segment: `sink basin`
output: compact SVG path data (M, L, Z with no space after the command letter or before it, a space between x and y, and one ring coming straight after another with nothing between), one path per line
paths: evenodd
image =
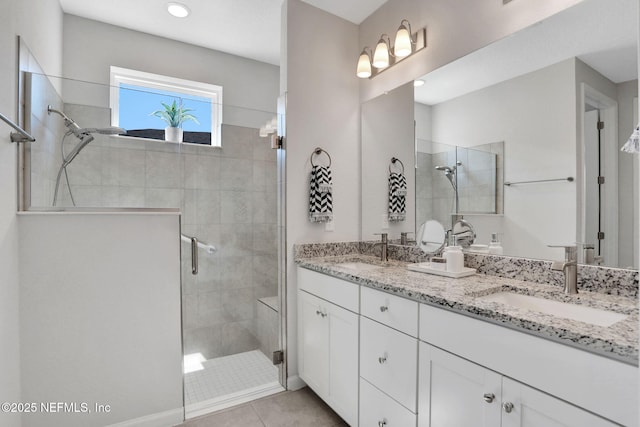
M360 271L367 271L376 269L383 268L383 266L361 262L346 262L342 263L336 264L337 267L347 268L348 269Z
M594 308L551 300L510 292L498 292L487 296L479 297L480 300L494 302L522 309L525 309L583 322L599 326L608 327L626 318L627 315Z

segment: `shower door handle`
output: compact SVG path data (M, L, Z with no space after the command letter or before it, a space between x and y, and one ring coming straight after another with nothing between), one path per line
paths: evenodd
M193 237L191 237L191 247L192 269L192 274L197 276L198 272L198 242L197 238Z

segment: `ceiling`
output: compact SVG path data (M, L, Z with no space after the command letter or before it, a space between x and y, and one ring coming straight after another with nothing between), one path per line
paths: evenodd
M186 18L176 18L167 14L167 0L118 0L100 1L78 0L59 0L64 12L70 14L207 48L276 65L280 63L280 29L282 0L175 0L189 7L191 14ZM386 0L302 0L307 3L357 24L361 23L364 19L386 2Z
M638 0L586 0L577 5L436 70L421 78L426 84L415 89L416 102L433 105L551 65L572 57L577 57L614 82L618 83L638 78L637 34Z

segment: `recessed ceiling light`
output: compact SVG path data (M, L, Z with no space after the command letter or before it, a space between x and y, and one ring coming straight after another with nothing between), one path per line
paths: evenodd
M425 84L426 83L422 80L419 79L414 81L414 87L419 87Z
M171 2L172 3L168 3L167 8L168 12L174 17L183 18L188 16L190 12L189 8L183 4L179 3Z

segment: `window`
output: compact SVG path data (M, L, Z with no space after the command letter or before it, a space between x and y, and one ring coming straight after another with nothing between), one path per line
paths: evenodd
M170 77L112 66L110 70L111 78L111 88L110 101L112 125L122 127L127 130L127 136L157 139L163 140L166 123L151 113L164 109L162 103L169 105L175 103L192 110L188 112L197 118L197 122L188 119L182 125L184 134L183 141L187 143L221 146L222 100L222 87L215 85Z

